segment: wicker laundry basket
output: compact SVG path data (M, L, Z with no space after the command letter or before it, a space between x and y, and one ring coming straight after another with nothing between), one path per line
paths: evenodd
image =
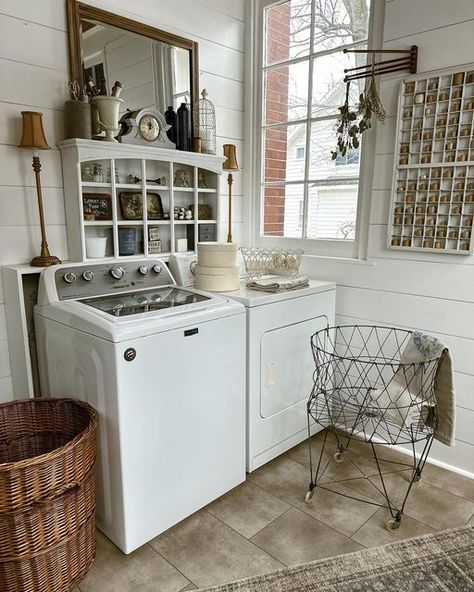
M93 561L95 554L95 470L97 414L89 404L70 399L37 398L0 404L0 592L68 592L83 578Z

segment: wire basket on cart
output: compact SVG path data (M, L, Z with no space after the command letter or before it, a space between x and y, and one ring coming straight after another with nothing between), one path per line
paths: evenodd
M95 557L95 471L97 414L89 404L70 399L37 398L0 404L0 591L5 592L69 592L85 576Z
M323 476L330 462L343 463L352 441L368 443L378 479L372 479L360 469L360 477L366 478L385 501L379 504L370 499L349 495L347 497L389 509L392 519L386 524L389 530L397 529L400 525L405 505L413 483L419 481L431 447L437 423L435 392L436 373L444 352L430 359L414 363L406 353L413 345L413 332L395 328L376 326L351 325L326 328L312 335L311 342L315 364L314 385L307 404L309 439L313 421L326 429L319 459L312 459L310 439L310 464L311 478L306 498L309 503L316 487L339 493L331 488L330 480ZM381 463L386 462L377 451L375 444L396 445L411 444L411 463L396 462L405 470L411 469L406 492L401 503L394 502L387 489ZM335 457L327 459L328 433L333 433L336 441Z

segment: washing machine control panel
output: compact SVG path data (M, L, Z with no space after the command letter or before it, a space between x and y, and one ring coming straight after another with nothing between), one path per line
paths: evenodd
M143 289L170 285L175 284L166 264L160 260L147 260L142 260L113 262L105 263L86 263L58 266L54 276L57 295L59 300L81 299L95 296L128 292Z

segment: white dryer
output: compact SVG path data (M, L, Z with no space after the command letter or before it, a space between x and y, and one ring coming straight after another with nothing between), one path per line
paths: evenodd
M243 304L247 311L247 470L251 472L294 446L307 437L306 404L313 385L314 362L310 342L311 335L328 325L334 326L336 286L331 282L310 280L309 287L275 294L243 288L239 291L227 292L225 296Z
M177 287L166 265L158 260L129 261L124 262L63 264L45 270L41 277L35 320L42 393L53 396L69 396L88 401L99 411L97 518L99 528L127 554L245 480L245 311L244 306L225 297Z

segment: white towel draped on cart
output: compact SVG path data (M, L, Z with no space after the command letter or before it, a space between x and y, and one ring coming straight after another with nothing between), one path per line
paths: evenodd
M416 364L436 359L442 356L437 369L435 381L435 401L437 420L437 425L434 435L436 439L448 446L455 446L455 416L456 412L454 383L452 359L449 350L437 338L418 332L414 332L401 355L400 364ZM429 404L423 391L423 384L424 374L415 367L401 366L395 373L393 378L384 389L375 389L370 395L372 400L384 413L391 420L402 427L407 427L414 421L418 421L421 411L425 421L429 424L430 413ZM420 400L418 405L416 399Z

